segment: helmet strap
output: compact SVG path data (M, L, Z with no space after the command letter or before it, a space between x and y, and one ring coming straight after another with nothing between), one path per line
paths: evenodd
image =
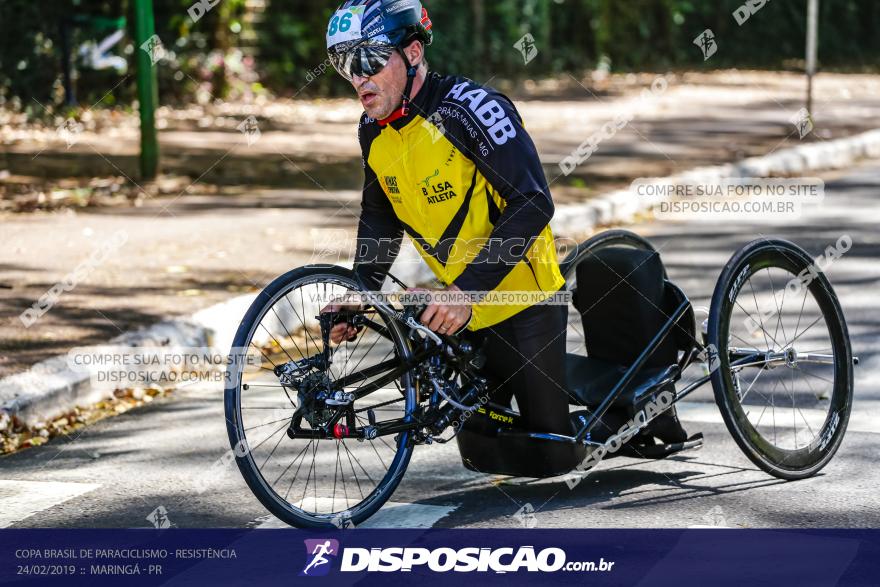
M403 92L401 106L385 119L381 119L377 121L381 126L386 126L392 122L408 115L410 109L411 95L414 82L419 67L410 63L401 46L396 48L402 58L407 69L407 82Z
M417 72L417 66L411 64L401 46L397 48L407 68L407 82L403 94L401 106L401 112L403 116L408 115L411 98L411 94Z

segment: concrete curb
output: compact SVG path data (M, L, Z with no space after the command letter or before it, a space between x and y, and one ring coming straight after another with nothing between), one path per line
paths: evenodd
M10 376L0 381L0 414L6 415L0 419L8 424L8 418L15 417L28 426L51 419L79 405L87 405L109 397L106 391L93 389L87 373L70 369L66 355L60 355L40 362L32 366L28 371ZM111 340L108 344L131 347L138 346L157 346L206 347L209 334L205 328L189 319L175 319L161 322L150 327L121 335Z
M880 156L880 128L850 137L832 141L802 145L763 156L751 158L725 165L696 168L663 179L673 184L676 180L716 180L751 177L789 177L815 171L845 168L862 159ZM551 223L555 236L574 236L591 232L598 227L634 221L636 214L647 211L656 200L635 198L627 188L605 194L586 203L558 207Z
M14 417L28 425L49 420L78 405L95 403L108 395L92 388L87 374L70 370L65 356L57 356L38 363L28 371L0 380L0 434ZM698 168L666 178L671 183L678 179L721 179L741 177L791 176L813 171L844 168L863 158L880 157L880 129L843 139L805 145L726 165ZM239 322L257 294L247 294L210 307L184 318L170 319L150 327L122 335L111 340L109 344L129 346L150 346L213 347L224 350L229 349ZM584 204L558 206L551 225L557 236L576 236L590 232L599 227L631 222L636 215L647 210L651 202L634 198L628 190L619 190L596 198ZM411 244L407 243L391 271L406 284L429 284L435 278Z

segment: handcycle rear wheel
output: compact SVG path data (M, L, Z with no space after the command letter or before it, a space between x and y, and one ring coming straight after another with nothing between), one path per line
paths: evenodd
M566 281L567 290L577 286L574 283L575 271L579 263L585 258L607 247L627 247L656 252L655 248L648 240L633 232L620 229L604 231L595 235L582 243L560 263L560 269Z
M718 357L713 361L711 378L716 400L728 430L749 459L764 471L776 477L791 480L812 476L827 465L839 447L845 432L852 407L853 385L853 362L846 322L838 300L825 274L817 269L812 258L801 248L787 241L762 239L746 246L735 255L721 273L713 295L708 324L709 353ZM749 354L758 357L757 361L747 360Z
M350 270L332 266L311 266L297 269L279 277L257 296L241 323L234 339L232 354L256 355L256 361L230 360L224 402L228 434L241 473L253 493L269 511L284 522L302 528L338 528L361 523L382 507L399 483L409 463L413 448L409 431L390 437L379 436L373 439L292 437L287 433L297 413L307 433L326 425L336 408L326 405L302 411L312 399L293 387L282 385L274 368L322 354L324 343L316 317L329 299L360 289ZM394 318L375 308L369 308L369 318L389 335L383 338L374 328L366 327L357 339L333 346L332 364L311 370L318 382L306 394L368 367L409 357L409 345ZM403 374L398 380L352 403L349 423L366 426L368 417L381 421L410 417L417 404L416 390L409 372ZM355 392L364 382L344 388L346 392ZM256 362L260 367L254 372L243 366Z

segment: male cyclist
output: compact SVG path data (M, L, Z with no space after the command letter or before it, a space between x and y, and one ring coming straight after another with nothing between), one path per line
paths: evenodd
M476 300L462 298L451 303L430 303L420 321L437 333L453 334L466 327L483 340L487 370L503 383L494 399L507 403L513 394L528 430L569 434L573 432L564 385L566 306L540 304L563 286L549 223L555 209L537 152L514 105L506 96L465 78L429 73L424 48L432 42L432 23L418 0L349 0L332 17L327 30L328 56L339 73L352 83L365 110L358 127L365 175L355 268L365 284L378 291L398 251L403 233L407 232L447 293L472 292ZM341 323L330 332L335 343L357 335L353 327Z

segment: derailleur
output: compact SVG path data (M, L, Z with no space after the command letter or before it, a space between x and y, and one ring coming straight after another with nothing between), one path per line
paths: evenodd
M277 366L274 371L282 385L293 390L297 393L297 400L299 407L294 417L300 416L308 422L313 428L324 427L336 416L339 407L350 405L357 398L355 394L337 390L331 390L331 382L326 369L326 361L323 355L317 355L296 361L291 361Z

